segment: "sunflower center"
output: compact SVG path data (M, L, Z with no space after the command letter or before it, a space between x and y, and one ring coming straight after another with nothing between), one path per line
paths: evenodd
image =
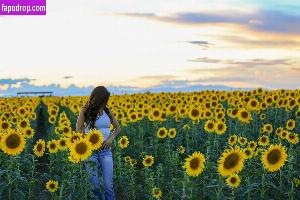
M86 144L82 142L83 143L79 143L77 144L75 149L77 153L82 155L83 154L87 151L87 145Z
M66 126L63 130L64 133L68 133L69 131L69 130Z
M248 117L248 113L244 111L244 112L241 113L241 115L243 118L247 118Z
M52 189L55 189L55 184L52 183L48 186Z
M234 177L233 176L230 180L230 184L231 183L233 184L237 182L237 179Z
M223 124L218 124L218 130L222 130L223 128Z
M266 142L266 138L264 137L263 136L261 140L264 144Z
M267 159L270 164L274 164L278 162L280 160L281 156L280 151L277 149L272 150L267 156Z
M37 150L39 153L42 149L42 144L38 144L37 146Z
M237 165L237 164L239 160L239 155L235 153L230 154L226 159L225 158L224 166L226 169L230 169Z
M175 106L171 106L170 109L170 111L175 111L176 109L176 107Z
M122 139L121 142L123 145L127 142L126 141L125 139Z
M151 158L147 158L146 161L147 164L150 164L151 162Z
M61 146L65 146L66 145L66 141L65 140L61 140L60 143Z
M199 166L200 161L199 160L198 158L193 158L190 162L190 167L191 169L196 170Z
M248 150L245 151L246 155L250 155L252 153Z
M213 123L209 123L208 126L209 129L212 129L214 127Z
M198 116L199 115L199 111L195 109L193 109L192 114L192 116Z
M8 128L8 124L7 123L3 123L2 126L3 129L7 129Z
M92 134L89 140L92 144L96 144L99 140L99 136L97 134L93 134L93 136Z
M163 136L164 135L164 131L162 129L160 132L159 130L159 135Z
M16 148L20 145L21 141L19 135L15 134L11 134L10 137L9 135L6 141L6 146L11 149L15 149Z
M22 121L20 125L22 126L20 127L24 127L22 128L26 127L27 123L24 121Z
M56 144L55 143L51 143L50 145L50 149L55 149L56 148Z
M32 132L30 131L32 130L27 130L26 133L29 137L30 136Z

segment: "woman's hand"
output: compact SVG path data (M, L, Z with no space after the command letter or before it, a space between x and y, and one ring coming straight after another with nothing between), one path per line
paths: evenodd
M110 135L107 139L108 140L104 141L100 149L101 150L105 149L110 148L115 137L114 135Z

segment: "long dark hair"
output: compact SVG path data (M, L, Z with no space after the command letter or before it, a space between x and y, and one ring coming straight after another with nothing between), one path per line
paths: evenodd
M110 95L110 92L103 86L98 86L94 88L90 95L89 99L86 103L84 107L85 107L84 118L84 122L88 128L95 128L95 122L97 119L98 113L99 115L100 108L104 108L103 109L109 117L112 122L112 118L109 113L109 108L107 107L107 103L109 99Z

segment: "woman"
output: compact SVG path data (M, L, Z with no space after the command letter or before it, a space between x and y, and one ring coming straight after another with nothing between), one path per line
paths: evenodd
M121 130L119 124L111 110L106 106L109 99L110 95L109 91L103 86L99 86L94 88L90 96L88 101L82 109L77 120L76 129L77 132L87 133L91 128L95 128L100 130L103 134L104 138L104 142L100 149L93 152L92 156L85 163L86 169L91 176L91 180L94 187L93 193L98 196L99 200L102 200L102 195L100 191L100 184L98 176L98 167L100 163L103 178L105 195L105 200L114 200L115 196L113 184L113 163L111 147L113 141L117 135ZM110 134L110 124L112 124L114 128Z

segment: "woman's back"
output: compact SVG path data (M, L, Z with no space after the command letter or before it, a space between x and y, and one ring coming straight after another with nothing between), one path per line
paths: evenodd
M110 128L111 122L109 117L105 111L103 111L103 114L98 117L95 122L95 128L99 130L103 133L104 139L105 140L106 140L110 133ZM85 129L85 133L88 133L89 129L90 131L89 127L86 127Z

